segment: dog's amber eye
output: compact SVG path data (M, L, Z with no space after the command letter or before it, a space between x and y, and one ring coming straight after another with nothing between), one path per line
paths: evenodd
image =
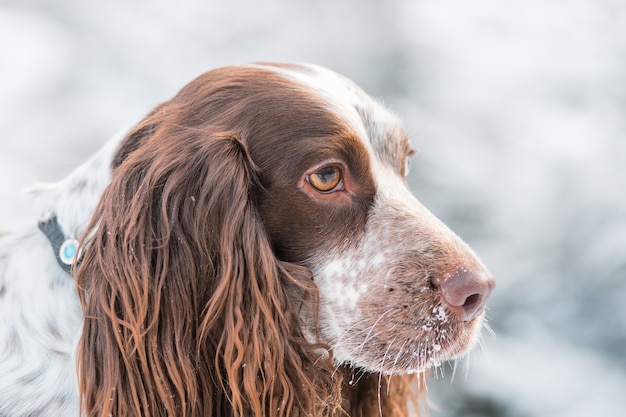
M341 184L341 169L337 166L326 166L321 168L315 172L307 176L309 183L318 191L323 193L327 193L332 191Z

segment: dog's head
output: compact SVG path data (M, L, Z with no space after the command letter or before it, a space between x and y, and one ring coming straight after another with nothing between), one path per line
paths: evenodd
M472 345L481 325L485 303L495 281L470 249L411 195L406 180L414 151L398 120L349 80L316 66L258 64L212 70L188 84L176 97L156 108L123 142L112 164L113 178L97 208L87 234L85 256L77 275L86 317L79 352L81 384L86 409L131 414L157 408L181 415L221 411L226 414L319 412L340 405L340 394L332 382L334 366L343 365L379 375L415 373L465 352Z

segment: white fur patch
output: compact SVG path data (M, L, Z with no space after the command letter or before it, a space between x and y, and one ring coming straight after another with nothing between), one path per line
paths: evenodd
M54 417L78 416L78 393L75 369L75 347L80 334L82 316L73 279L57 264L50 243L37 226L37 219L33 219L32 225L22 233L2 236L0 240L0 287L3 293L0 299L0 415L42 415ZM59 224L67 236L81 236L104 189L110 180L112 157L124 135L120 134L110 141L97 153L63 180L54 184L39 184L28 190L38 197L46 213L51 212L58 215Z

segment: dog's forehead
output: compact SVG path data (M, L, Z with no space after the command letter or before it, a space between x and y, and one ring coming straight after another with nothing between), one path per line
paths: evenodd
M271 64L263 67L269 68L286 78L297 83L325 102L329 109L339 116L351 128L373 157L391 165L395 165L404 158L410 149L408 138L399 119L380 103L373 99L351 80L326 68L310 64L276 65Z

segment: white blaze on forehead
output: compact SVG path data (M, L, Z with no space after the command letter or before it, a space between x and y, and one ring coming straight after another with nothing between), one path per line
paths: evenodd
M342 120L350 125L360 137L367 138L367 133L355 106L358 104L363 103L364 99L370 99L352 81L324 68L308 64L304 64L289 68L279 67L272 67L270 68L283 76L309 88L323 99L333 111L341 116Z
M407 188L404 179L398 173L398 168L387 165L377 153L375 149L380 149L384 141L393 140L393 136L402 130L400 121L389 111L380 104L376 102L351 80L325 68L307 64L289 68L279 67L266 67L309 88L316 93L328 104L329 108L337 114L351 127L363 144L369 154L371 167L377 187L377 199L380 203L384 204L394 201L405 207L419 207L419 211L425 210L417 201Z
M309 64L298 64L297 66L289 67L261 66L276 72L289 79L309 88L326 102L329 109L336 113L345 123L349 125L368 151L372 161L381 164L374 150L373 142L387 140L387 134L398 129L401 125L398 119L388 110L369 96L356 84L351 80L326 68ZM360 112L366 114L369 118L368 123L364 121Z

